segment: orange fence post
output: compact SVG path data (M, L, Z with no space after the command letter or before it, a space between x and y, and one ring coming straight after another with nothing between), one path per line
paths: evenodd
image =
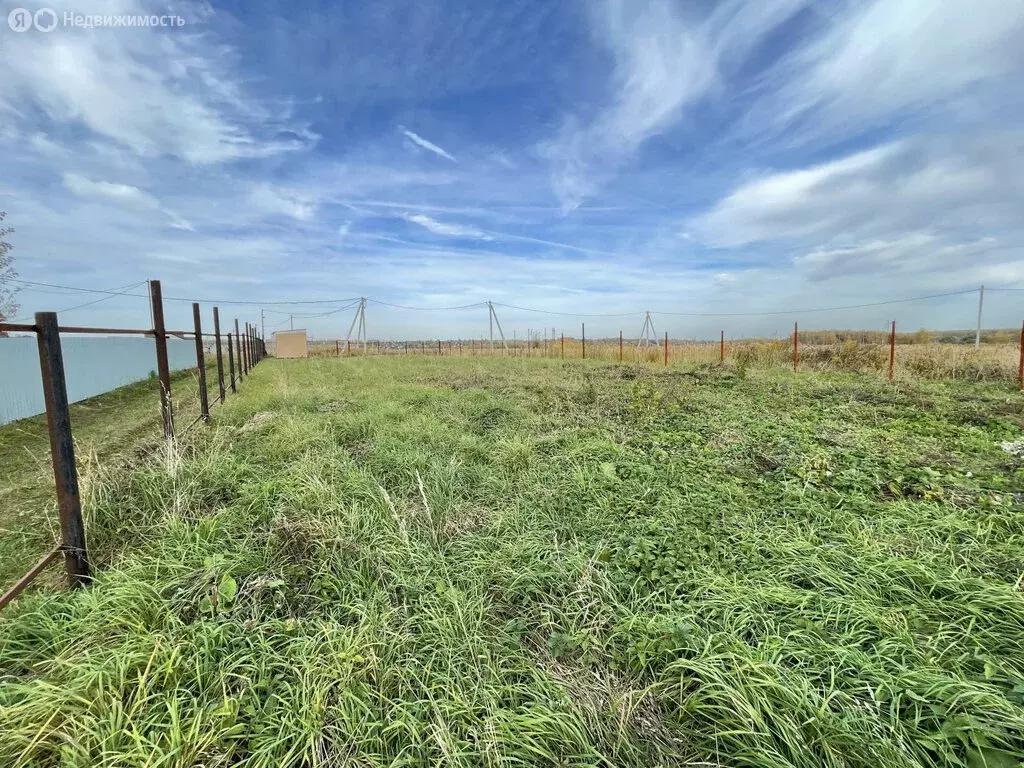
M664 363L667 367L668 363L669 348L668 335L667 330L665 334L664 345Z
M722 329L720 337L720 362L724 362L725 351L724 332Z
M895 343L896 337L896 322L894 319L891 324L890 343L890 350L888 376L890 382L894 380Z
M795 321L794 325L793 342L794 346L793 357L793 367L795 373L798 368L799 357L798 348L798 325Z

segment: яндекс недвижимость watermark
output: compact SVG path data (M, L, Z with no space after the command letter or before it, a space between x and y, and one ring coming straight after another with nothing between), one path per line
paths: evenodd
M41 8L33 12L24 8L15 8L8 13L8 25L14 32L26 32L33 29L43 32L53 31L57 26L82 28L183 27L186 19L176 14L160 15L130 14L82 14L66 11L60 14L49 8Z

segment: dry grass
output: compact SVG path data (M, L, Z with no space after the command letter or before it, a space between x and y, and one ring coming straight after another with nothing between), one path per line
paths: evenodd
M935 342L936 334L920 330L914 334L898 334L895 352L894 376L902 380L1017 381L1021 346L996 332L977 351L972 344ZM799 346L799 370L875 373L887 376L889 364L889 345L884 334L876 332L829 332L802 333ZM371 342L365 351L353 344L347 356L371 355L446 357L499 357L577 359L584 357L584 344L578 338L543 342L510 344L504 350L498 342L493 349L484 341L442 341L439 354L437 341ZM692 341L668 340L668 364L679 367L710 366L724 363L742 370L793 367L793 347L791 338L727 340L723 354L719 341ZM620 349L618 340L586 341L585 354L586 359L610 362L665 364L664 340L639 347L636 342L625 341ZM317 357L346 356L345 342L323 341L310 342L310 356Z

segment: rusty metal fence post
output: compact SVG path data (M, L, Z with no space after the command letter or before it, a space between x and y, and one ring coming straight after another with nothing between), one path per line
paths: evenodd
M41 312L35 314L35 321L52 461L60 518L63 549L69 582L73 588L88 583L90 573L77 473L57 314L52 312Z
M891 324L890 345L889 365L888 372L888 378L890 382L894 380L895 347L896 335L896 322L894 319Z
M222 404L225 401L226 393L224 377L224 372L222 352L222 345L219 318L219 309L215 306L213 310L215 343L217 359L217 363L219 394L219 399Z
M166 438L170 439L174 437L174 429L166 330L165 325L162 299L161 284L159 280L151 280L150 289L157 363L161 393L161 402L164 432Z
M192 306L193 312L195 342L198 373L201 416L204 422L209 423L210 419L209 402L207 388L205 356L202 333L200 309L199 303L193 302Z
M232 338L232 334L228 331L227 338L228 358L229 364L230 386L233 393L237 392L235 376L235 364Z
M669 345L668 332L666 331L664 339L664 365L668 366L669 350Z
M582 354L582 359L586 360L586 347L585 328L585 324L581 322L581 332Z
M238 358L238 378L240 382L244 377L245 367L242 338L240 333L238 319L235 317L234 322L235 335L234 333L235 347Z
M794 322L793 343L793 369L795 373L798 370L799 356L798 323Z

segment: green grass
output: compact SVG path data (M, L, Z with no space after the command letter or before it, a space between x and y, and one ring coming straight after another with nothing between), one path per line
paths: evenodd
M1021 395L1001 384L909 383L895 387L868 375L668 369L537 360L395 358L265 362L195 439L128 474L112 465L89 466L87 517L98 578L89 590L32 594L0 614L0 765L65 766L668 766L1017 766L1024 757L1024 515L1024 468L997 443L1022 436Z
M0 537L0 594L60 541L59 519L57 515L46 416L40 415L0 426ZM150 378L71 405L71 420L80 474L87 479L93 466L100 462L122 466L143 456L160 442L162 430L158 382ZM177 423L183 428L199 414L197 369L173 374L171 386ZM59 568L54 568L39 578L42 582L52 584L60 582ZM208 385L212 382L211 393L216 391L216 366L208 370Z

